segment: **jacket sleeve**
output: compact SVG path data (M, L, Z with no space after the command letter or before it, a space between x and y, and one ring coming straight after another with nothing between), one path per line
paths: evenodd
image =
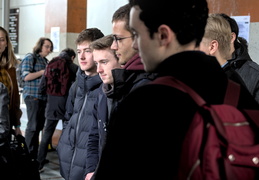
M8 108L9 100L8 91L4 84L0 82L0 139L1 141L7 137L9 133L10 129L9 111Z

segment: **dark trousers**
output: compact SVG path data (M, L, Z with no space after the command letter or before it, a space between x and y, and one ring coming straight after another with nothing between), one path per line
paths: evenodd
M38 155L38 159L37 159L40 164L43 164L43 162L45 159L47 155L48 150L48 146L51 141L53 135L55 130L58 123L58 120L51 120L47 119L45 125L44 130L43 128L43 133L42 138L40 144Z
M39 135L41 130L43 129L45 121L45 115L46 101L40 100L36 98L31 96L27 96L24 101L25 101L26 106L27 110L27 115L28 119L27 126L25 132L25 141L28 147L30 154L33 159L37 159L38 150L39 144Z

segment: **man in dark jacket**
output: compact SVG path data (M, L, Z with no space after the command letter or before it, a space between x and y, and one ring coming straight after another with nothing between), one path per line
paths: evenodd
M249 92L243 80L235 70L229 65L229 61L227 61L231 55L231 46L229 42L231 41L231 29L229 24L228 21L219 14L210 14L207 23L205 30L205 33L202 40L200 44L200 50L211 56L215 56L226 74L227 74L228 78L237 83L240 84L241 88L241 93L247 95L241 97L239 105L242 106L239 108L255 109L259 109L259 105L258 104L253 97Z
M198 108L192 99L185 93L169 86L154 84L147 84L139 87L132 91L118 106L116 111L111 115L110 122L107 128L108 132L106 141L94 180L101 180L110 179L117 180L170 179L177 179L178 166L180 161L181 147L182 143L194 114ZM130 18L130 25L134 32L135 38L133 43L133 47L138 50L146 71L158 73L158 77L167 76L172 76L182 81L193 89L207 102L211 104L219 104L223 102L228 80L226 75L220 66L215 57L205 55L204 53L196 50L203 36L208 15L207 0L198 0L194 1L186 0L178 1L171 6L172 1L164 0L130 0L131 7Z
M259 65L251 59L250 54L249 56L248 50L244 44L238 40L239 30L238 24L237 23L234 19L227 15L223 13L220 15L225 18L229 23L232 31L232 39L231 44L232 48L231 53L232 53L232 57L229 61L230 65L240 76L243 80L248 90L258 103L259 103Z
M93 166L97 167L97 166L101 152L103 142L106 136L106 125L111 111L115 105L116 100L108 95L114 94L115 83L111 69L119 68L120 70L121 66L115 53L115 51L110 48L113 41L113 35L108 35L96 40L90 44L90 48L92 49L93 53L93 57L94 61L97 66L97 71L99 75L103 82L99 89L99 93L95 104L95 108L93 112L95 119L94 123L92 125L87 147L87 151L88 153L86 161L91 161L90 167L86 167L86 169L92 169ZM92 172L88 173L85 180L90 180L94 172L93 170Z
M95 171L95 168L90 165L94 163L87 160L87 146L92 125L94 123L93 110L94 104L98 95L98 89L102 82L97 72L97 68L93 60L92 50L90 48L90 44L91 42L104 36L100 30L96 28L89 28L82 31L78 36L76 42L77 48L78 60L80 68L77 73L76 81L71 87L69 91L69 96L66 105L66 113L65 117L67 121L63 127L62 133L58 144L57 149L60 165L60 172L63 178L67 180L84 180L87 173ZM87 167L92 167L89 169L85 168ZM75 96L74 102L72 101Z
M37 159L39 163L39 171L42 172L43 170L44 164L48 162L46 158L48 150L48 146L51 142L51 139L58 123L59 121L64 119L65 111L65 106L68 94L68 93L63 96L57 96L48 94L47 101L47 103L45 113L46 120L45 125L43 131L42 138L39 147L38 157ZM78 65L74 64L73 62L76 56L76 54L74 50L70 48L65 48L67 49L62 50L60 54L59 55L60 58L64 58L66 60L68 68L69 68L70 74L67 85L68 85L68 89L70 88L71 84L75 81L76 75L76 73L78 69ZM47 86L46 84L47 80L46 76L43 75L41 79L40 86L40 92L46 94L46 90Z
M121 87L126 86L128 87L124 88L131 90L140 85L150 81L154 78L154 74L145 72L143 64L137 50L132 48L133 37L133 33L129 26L130 4L125 4L116 10L113 15L112 20L112 32L114 39L110 49L114 49L118 58L119 58L119 62L125 70L117 70L113 70L116 75L116 71L119 71L120 75L122 72L127 74L127 77L123 76ZM116 76L121 80L122 76ZM126 94L129 92L125 92Z

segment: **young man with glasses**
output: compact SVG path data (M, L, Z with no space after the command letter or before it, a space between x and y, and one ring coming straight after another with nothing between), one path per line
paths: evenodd
M25 104L26 104L28 121L27 126L25 132L25 140L29 150L31 156L36 162L38 152L39 140L39 132L43 129L45 121L45 114L44 116L46 106L47 96L44 94L39 93L39 87L40 79L43 74L48 61L46 58L53 50L53 45L52 41L48 38L42 37L37 42L33 49L33 53L30 53L24 58L21 69L22 75L23 80L25 81L23 89L23 96ZM35 57L36 59L36 64L33 63Z
M121 65L125 70L123 73L120 71L121 74L123 74L124 79L120 79L122 84L126 85L125 86L122 94L126 95L136 87L146 83L153 79L155 75L144 71L144 68L137 50L133 49L132 46L134 35L132 31L129 26L129 18L130 8L129 4L125 4L116 10L112 18L112 26L113 42L111 46L111 49L115 50L116 55L118 58ZM113 70L116 71L118 70Z

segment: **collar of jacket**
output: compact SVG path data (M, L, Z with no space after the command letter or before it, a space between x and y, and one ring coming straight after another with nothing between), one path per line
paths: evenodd
M88 91L96 88L99 87L102 82L101 77L100 79L99 74L92 76L87 76L81 69L77 72L77 76L78 86L79 87L84 89L84 92L87 92Z
M144 66L142 62L141 63L141 59L138 53L136 54L125 64L124 69L129 70L144 70Z

